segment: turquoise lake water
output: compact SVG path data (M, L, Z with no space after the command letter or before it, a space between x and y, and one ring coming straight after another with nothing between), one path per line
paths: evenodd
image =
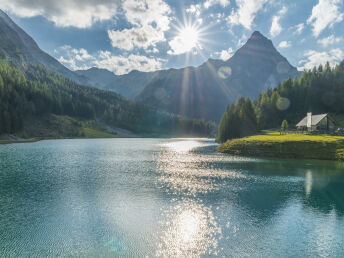
M88 140L52 140L22 144L0 145L0 257L7 257L68 257L72 256L95 257L221 257L344 257L344 163L244 158L216 153L214 141L205 139L94 139Z

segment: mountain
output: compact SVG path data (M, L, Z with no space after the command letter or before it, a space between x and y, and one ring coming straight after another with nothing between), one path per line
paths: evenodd
M126 75L116 76L111 72L104 69L93 68L83 71L72 71L61 64L55 59L40 49L34 40L13 22L5 13L0 10L0 57L5 57L12 62L23 67L41 64L47 68L80 84L113 91L121 95L143 103L148 103L154 107L170 112L193 118L201 118L218 122L223 112L229 104L236 100L239 95L256 99L262 91L268 88L277 86L279 82L290 77L293 78L298 75L298 71L276 50L271 41L258 32L254 32L245 45L238 50L228 61L210 59L199 67L188 67L180 69L171 69L152 72L145 72L133 71Z
M49 55L40 49L35 41L23 30L18 26L9 18L7 14L0 10L0 57L6 58L12 62L23 67L27 67L29 65L36 65L40 64L51 70L60 74L79 83L91 85L85 77L80 76L67 68L60 63L54 58Z
M87 79L89 84L95 87L100 89L113 91L121 95L131 99L135 99L139 95L146 85L153 81L160 72L160 71L148 73L142 72L135 70L129 73L124 75L118 76L111 72L105 69L101 69L93 67L87 70L79 70L75 71L75 73Z
M137 134L154 136L161 135L188 136L193 135L206 136L214 133L215 125L204 121L194 120L165 112L160 111L153 107L134 102L119 95L114 92L104 91L90 86L101 79L102 83L117 77L107 70L93 69L94 75L94 80L90 80L81 74L69 70L52 57L41 50L33 39L14 23L5 13L0 10L0 135L5 134L22 133L34 137L75 137L114 136L106 132L129 130ZM135 80L135 72L131 72L130 79Z
M215 125L203 121L187 119L183 117L159 111L149 106L133 102L115 93L80 85L69 79L49 70L41 65L29 65L26 69L0 58L0 134L24 133L32 137L82 137L86 136L93 137L110 136L106 131L123 133L129 130L139 135L154 136L209 136L214 133Z
M245 44L229 59L225 61L213 59L209 59L205 63L198 67L188 67L180 69L171 69L153 72L142 72L134 71L126 75L117 76L113 75L113 79L109 80L104 83L101 74L103 71L99 70L99 76L95 75L96 70L92 69L85 71L78 71L78 73L89 79L96 78L93 86L114 91L122 95L140 102L149 103L154 106L170 112L193 118L203 118L207 120L211 120L218 121L226 108L229 104L236 100L239 95L256 99L262 91L276 86L285 79L293 78L299 75L297 69L290 64L287 59L280 54L273 45L272 41L268 39L259 32L255 31Z
M283 80L296 77L299 73L295 67L291 66L287 59L282 56L275 48L270 40L265 37L256 30L243 47L240 48L231 58L226 61L210 59L199 67L190 67L178 70L169 70L157 78L152 82L145 86L144 90L136 97L137 101L148 103L168 111L195 118L201 118L218 121L229 104L236 100L239 95L256 99L262 91L270 87L275 87Z

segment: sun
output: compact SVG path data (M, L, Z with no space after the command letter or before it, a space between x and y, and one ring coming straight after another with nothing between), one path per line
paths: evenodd
M173 29L171 37L168 42L170 49L167 53L171 55L181 55L185 54L187 62L189 58L193 58L201 55L203 57L202 51L208 48L206 45L212 40L209 40L209 30L213 25L208 25L204 26L202 19L193 20L193 19L184 15L184 18L181 20L177 20L176 23L172 24Z
M199 53L200 50L203 49L204 33L204 28L202 28L200 23L196 22L192 23L191 21L187 21L183 23L178 22L178 24L174 26L175 30L175 36L169 41L169 45L171 48L170 53L175 55L186 54L190 56L195 53Z
M180 43L183 47L185 50L185 52L188 52L199 45L199 32L197 29L197 28L191 26L187 26L182 28L181 28L179 32L178 37L180 39Z

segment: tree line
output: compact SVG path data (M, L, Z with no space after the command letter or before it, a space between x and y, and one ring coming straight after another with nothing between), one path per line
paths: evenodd
M259 130L275 128L279 128L284 120L291 126L296 124L305 116L307 112L313 112L313 114L327 113L338 114L344 114L344 60L341 63L332 68L327 61L325 66L321 65L310 70L303 72L300 78L296 77L294 80L290 79L284 81L275 88L262 92L257 100L253 101L239 97L237 103L230 106L224 114L220 123L217 138L218 142L223 142L229 139L238 138L254 134ZM250 108L248 103L251 103L252 109ZM246 103L247 107L242 103ZM248 117L253 118L248 120Z
M161 112L151 107L128 100L115 93L101 90L80 85L70 80L47 69L41 65L29 66L24 69L20 67L10 63L5 59L0 59L0 134L9 133L15 133L24 130L24 121L29 121L31 117L41 117L49 114L64 115L87 120L99 120L112 126L119 127L138 133L175 134L184 134L205 136L210 134L214 131L215 125L201 120L194 120L171 114L165 112Z

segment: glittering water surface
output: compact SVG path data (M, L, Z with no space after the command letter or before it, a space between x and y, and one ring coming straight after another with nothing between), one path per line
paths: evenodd
M103 257L205 257L217 255L221 257L270 257L283 256L314 257L344 257L344 164L331 162L256 159L235 157L216 153L214 141L205 139L114 139L110 140L55 140L26 144L0 145L0 257L74 256Z

